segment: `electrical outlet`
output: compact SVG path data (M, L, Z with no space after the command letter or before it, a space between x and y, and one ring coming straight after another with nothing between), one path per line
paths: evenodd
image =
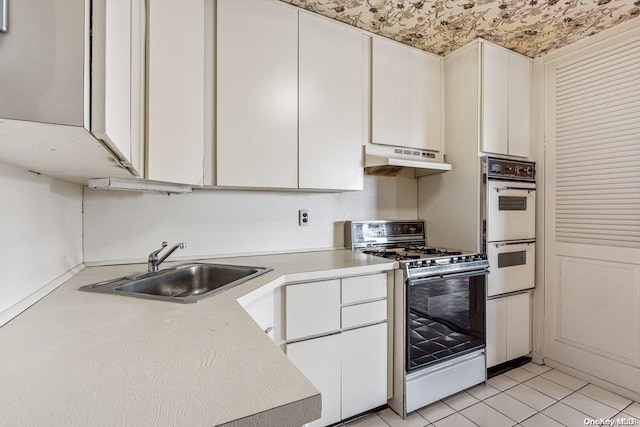
M309 211L307 210L300 210L298 211L299 215L299 226L308 226L309 224Z

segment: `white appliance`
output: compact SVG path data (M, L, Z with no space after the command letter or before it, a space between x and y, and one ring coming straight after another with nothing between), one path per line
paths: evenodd
M491 273L488 279L488 297L531 289L535 286L535 212L536 208L535 163L490 157L485 157L483 161L484 183L483 246L489 260Z
M400 173L403 169L410 168L415 169L415 176L423 176L452 170L452 165L444 162L443 155L440 153L408 147L406 148L394 146L389 146L377 144L366 144L364 147L364 160L367 173L373 175L394 176Z
M408 413L480 383L486 380L485 332L486 326L485 307L487 270L489 266L485 255L426 246L426 230L424 221L350 221L345 224L345 239L349 248L376 256L398 260L401 268L395 272L393 299L393 396L389 403L390 407L404 418Z

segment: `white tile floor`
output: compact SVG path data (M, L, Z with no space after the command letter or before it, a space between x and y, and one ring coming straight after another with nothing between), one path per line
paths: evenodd
M411 413L405 421L389 408L379 412L346 424L347 427L463 427L467 426L494 427L529 426L533 427L584 426L586 418L597 419L635 418L635 425L640 425L640 403L632 401L567 374L547 367L531 363L490 379L486 384L479 385Z

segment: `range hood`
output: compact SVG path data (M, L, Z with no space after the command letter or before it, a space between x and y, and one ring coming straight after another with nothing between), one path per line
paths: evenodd
M412 169L417 177L450 171L452 168L452 164L444 163L442 154L434 152L412 148L407 148L374 144L366 144L364 147L364 164L366 173L370 175L389 176L395 176L407 169Z

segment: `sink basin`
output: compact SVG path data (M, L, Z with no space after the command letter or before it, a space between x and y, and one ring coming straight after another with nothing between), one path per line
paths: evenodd
M78 289L84 291L106 293L184 303L192 303L211 296L247 281L271 270L270 268L216 264L192 263L149 273L144 273L84 286Z

